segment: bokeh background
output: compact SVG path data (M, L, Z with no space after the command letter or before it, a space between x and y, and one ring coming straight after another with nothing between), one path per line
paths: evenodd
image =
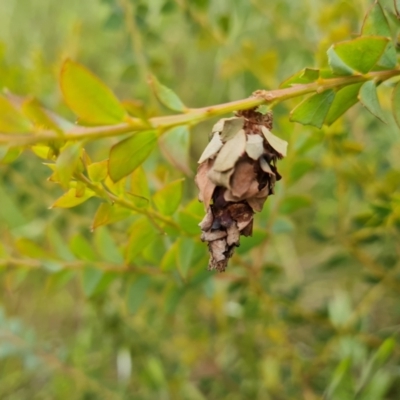
M390 82L380 87L380 99L389 123L383 125L358 104L331 127L320 130L288 122L290 110L299 100L291 100L275 109L275 133L289 142L289 155L278 165L283 176L262 212L256 216L254 237L244 239L225 274L206 272L208 252L199 239L196 223L202 219L202 205L197 203L193 180L197 159L207 142L212 121L191 128L191 134L171 137L144 164L151 193L177 177L185 177L184 198L175 218L183 228L146 246L132 265L124 266L121 249L125 244L136 215L91 232L92 221L100 201L95 198L71 210L47 209L63 191L47 179L52 172L29 150L5 160L0 167L0 400L50 399L180 399L184 400L295 399L379 400L400 398L400 350L398 339L400 324L400 150L399 131L390 116ZM361 0L271 0L68 0L0 0L0 87L22 96L36 96L45 106L74 121L61 96L57 80L63 59L70 57L91 69L122 99L138 99L155 115L168 112L156 103L146 79L150 72L176 91L188 106L198 107L240 99L261 88L276 89L283 80L304 67L326 67L326 50L333 43L357 35L369 3ZM116 138L89 143L87 150L95 162L104 159Z

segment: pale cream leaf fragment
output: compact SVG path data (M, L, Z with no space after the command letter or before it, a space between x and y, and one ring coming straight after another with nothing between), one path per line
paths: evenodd
M224 144L217 156L214 165L214 170L219 172L223 172L233 168L236 162L240 156L244 153L246 145L246 134L242 128L235 136Z
M222 142L219 134L215 133L213 137L206 147L201 156L198 162L200 164L207 160L208 159L214 157L219 151L222 147L223 146L223 142Z
M262 155L264 151L263 143L263 139L260 135L256 135L252 134L254 135L247 135L246 152L248 156L254 160L256 160Z
M265 126L261 126L261 129L265 138L269 144L273 149L284 157L287 155L287 149L288 143L284 140L276 136L269 131Z

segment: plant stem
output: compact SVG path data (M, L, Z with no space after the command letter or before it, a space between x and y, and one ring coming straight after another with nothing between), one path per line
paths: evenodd
M268 105L272 107L281 102L286 100L315 92L319 93L329 89L339 89L345 86L370 80L384 81L393 77L400 75L400 69L384 71L377 71L362 75L347 76L327 79L320 79L316 82L305 84L300 84L287 88L268 91L262 90L256 91L252 97L207 107L190 109L187 113L151 118L147 121L131 118L126 122L114 125L95 127L81 127L64 133L64 140L94 140L102 138L111 137L135 131L157 130L161 133L173 127L183 125L193 125L211 118L239 110L249 109L262 105ZM57 132L45 130L32 134L10 134L0 133L0 144L7 145L11 147L31 145L61 138Z

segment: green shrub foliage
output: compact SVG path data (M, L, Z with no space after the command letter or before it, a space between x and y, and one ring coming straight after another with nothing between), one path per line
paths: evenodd
M400 278L400 171L399 154L400 100L398 50L400 3L381 0L367 5L362 0L309 2L245 0L168 0L38 1L28 4L12 0L3 3L0 18L0 298L0 399L265 399L394 400L400 397L398 326ZM207 271L209 254L199 227L209 203L218 201L213 187L229 188L230 203L247 201L256 212L250 229L236 228L234 240L225 239L230 261L225 273ZM273 134L267 129L247 130L242 115L268 116L274 114ZM214 174L211 193L202 183L201 204L194 181L198 161ZM248 178L244 164L262 171L247 183L259 185L250 197L240 184ZM213 216L219 227L201 226L211 247L223 218ZM256 195L266 181L270 186L263 207ZM225 257L222 265L212 249L212 269L226 269ZM240 233L245 236L233 254ZM225 213L225 204L213 208ZM261 161L271 153L275 160ZM240 162L244 170L234 175Z

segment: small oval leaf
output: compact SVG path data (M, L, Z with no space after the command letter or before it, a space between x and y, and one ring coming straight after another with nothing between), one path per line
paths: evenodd
M298 122L304 125L312 125L321 128L328 113L335 96L335 92L332 90L327 90L327 91L320 93L315 94L307 98L296 107L290 114L290 121Z
M363 73L369 72L378 62L386 48L389 42L388 38L377 36L364 36L349 41L345 41L334 44L331 48L345 65L346 65L351 69ZM331 55L332 57L332 50Z
M125 139L113 146L110 152L108 169L111 178L115 183L132 172L140 165L141 165L150 154L156 145L157 139L157 135L155 131L144 131L135 133L132 137Z
M358 83L356 84L350 85L343 88L338 91L330 108L326 118L324 122L328 125L330 125L334 122L350 108L358 102L358 94L362 83Z
M151 84L155 94L158 100L165 106L170 109L174 111L183 112L187 111L187 107L183 103L176 93L169 88L159 82L155 76L151 76Z
M26 133L31 131L32 127L28 119L26 119L23 115L18 109L14 107L8 99L3 96L0 96L0 132L9 133Z
M124 108L115 96L112 91L87 69L81 65L68 59L63 64L60 77L60 84L64 99L70 109L84 122L101 125L114 124L124 121L127 114Z
M365 82L361 87L358 97L359 100L364 107L381 121L386 123L384 114L381 108L378 98L377 94L377 90L375 82L371 80L372 81Z
M50 208L71 208L76 206L84 202L95 195L95 193L88 189L85 190L85 192L84 196L78 197L76 195L76 188L71 188L73 189L69 189L69 191L65 193L58 199L56 201Z
M160 212L165 215L172 215L178 208L182 198L183 190L183 178L175 181L168 184L154 194L153 199L155 205Z

